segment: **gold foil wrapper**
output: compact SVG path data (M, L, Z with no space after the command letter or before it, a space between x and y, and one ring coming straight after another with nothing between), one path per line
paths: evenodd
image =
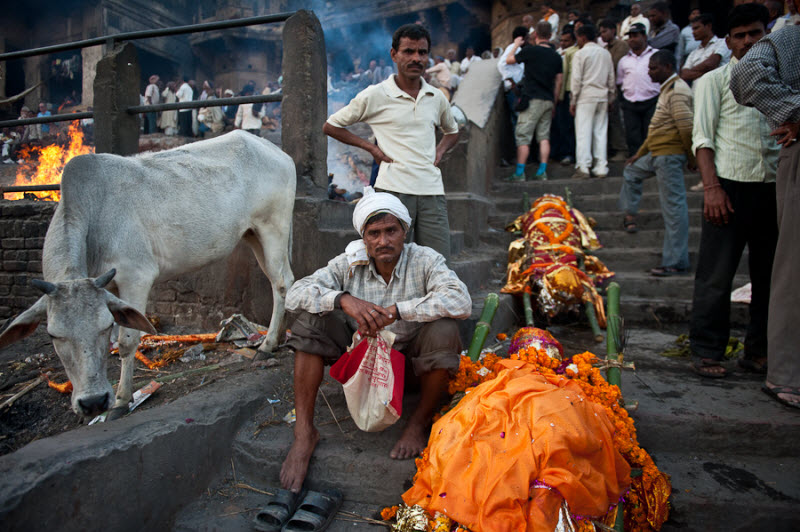
M428 517L425 511L421 506L417 505L410 507L401 505L396 514L396 523L390 528L394 532L426 532L428 527Z

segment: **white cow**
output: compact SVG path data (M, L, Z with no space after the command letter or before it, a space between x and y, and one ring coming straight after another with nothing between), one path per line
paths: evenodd
M294 278L290 267L291 227L296 185L295 167L291 158L271 143L246 132L235 131L223 136L158 153L126 157L107 154L82 155L71 160L63 170L62 197L49 227L43 248L43 280L31 283L46 294L12 322L0 336L0 348L31 334L46 316L48 333L73 385L72 408L78 415L92 416L109 408L113 391L107 379L106 361L113 322L120 324L119 344L122 367L112 418L124 413L131 398L134 355L142 332L156 332L143 314L152 285L227 257L242 238L250 246L273 288L273 311L268 335L259 350L268 351L277 347L284 314L285 295Z

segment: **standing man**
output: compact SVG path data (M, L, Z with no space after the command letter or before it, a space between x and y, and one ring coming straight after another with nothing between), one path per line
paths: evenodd
M178 134L185 137L193 137L192 124L192 109L182 109L178 111ZM188 81L188 77L184 75L182 84L179 88L176 94L178 102L187 102L193 100L193 91Z
M456 144L458 137L458 127L447 101L442 93L428 84L422 79L430 48L430 35L424 27L416 24L409 24L400 27L394 34L390 53L398 72L380 84L370 86L362 91L347 105L329 117L323 128L324 133L341 142L361 148L370 153L380 165L375 188L397 195L411 214L412 221L408 237L420 245L433 248L449 260L450 252L450 233L443 182L438 165L444 153ZM370 125L376 137L377 145L359 137L344 128L358 122L364 122ZM438 126L445 135L436 146L435 130Z
M507 46L498 59L497 67L503 81L506 100L509 107L509 113L511 120L512 130L516 128L518 113L515 109L519 98L518 93L520 90L519 85L523 79L524 71L524 66L520 63L508 64L507 57L512 53L516 53L521 49L516 45L515 40L519 37L525 38L528 33L528 29L523 26L517 26L512 33L512 43Z
M619 100L619 94L617 91L615 102L609 105L608 146L609 154L611 158L622 158L619 160L625 160L626 143L623 128L620 107L616 104ZM612 19L607 18L600 21L599 25L600 31L600 37L612 58L613 70L616 73L619 61L623 57L629 52L629 44L617 37L617 23Z
M690 167L696 166L692 149L692 97L691 88L675 74L676 62L673 51L661 50L650 56L649 73L652 80L662 85L656 109L650 124L647 138L636 154L627 161L623 172L624 180L620 196L620 208L625 213L624 226L631 233L631 226L635 227L635 218L641 198L643 180L655 175L658 181L661 209L665 227L661 266L651 269L652 275L661 277L686 274L689 268L688 245L688 212L683 168L688 158Z
M797 243L800 232L800 212L797 208L797 199L800 188L800 145L797 140L800 133L800 26L787 26L777 32L770 34L754 45L744 57L731 71L731 89L738 103L754 107L767 116L773 130L771 134L782 147L776 179L776 194L779 234L773 267L769 311L768 336L768 375L763 389L779 401L789 406L800 407L800 363L797 348L800 343L800 308L797 304L800 293L800 271L797 259ZM800 0L795 0L795 6L800 10Z
M47 108L47 102L39 102L38 106L39 113L38 111L37 117L47 117L51 116L51 112ZM42 124L37 124L40 132L38 139L43 139L49 135L50 131L50 127L49 123L44 123Z
M156 105L160 103L160 91L157 83L160 77L156 75L151 75L149 78L149 84L146 88L145 93L145 105ZM145 126L146 124L145 132L146 134L157 133L157 112L150 112L145 114Z
M621 91L620 107L622 108L628 154L630 158L637 152L647 136L649 124L655 110L661 87L649 77L649 63L651 56L657 51L647 44L646 30L643 24L632 24L628 34L628 43L630 50L618 63L616 81Z
M693 148L701 175L704 194L703 219L690 325L690 339L694 371L702 376L720 378L728 373L721 365L730 334L730 295L732 284L744 247L748 246L752 296L750 306L750 320L745 340L745 356L738 361L741 367L765 373L767 365L767 331L770 283L775 248L778 237L775 184L779 148L773 137L765 116L755 109L737 104L730 89L730 70L758 40L765 35L769 12L763 5L752 3L735 6L728 17L729 33L726 42L733 56L728 64L705 75L694 86L694 115Z
M637 1L630 6L630 15L623 20L620 27L620 33L624 40L628 40L628 33L633 24L642 24L645 28L645 34L649 33L650 23L649 19L642 14L641 6Z
M559 27L559 15L552 7L552 3L548 1L549 2L543 2L541 8L541 21L547 22L551 28L551 36L554 43L557 39Z
M551 27L547 21L539 21L535 31L535 45L526 47L518 51L525 37L519 36L515 37L514 46L506 58L507 63L511 65L521 63L525 65L522 92L522 97L529 100L528 108L520 112L515 130L515 139L517 147L517 158L516 171L506 180L511 181L525 181L524 168L529 155L529 145L535 133L539 148L539 166L535 175L535 179L547 179L546 170L550 152L550 130L554 108L554 103L557 98L562 80L562 59L549 44Z
M465 58L461 61L460 66L460 75L463 77L467 73L470 66L473 63L481 60L481 58L474 53L474 48L471 46L467 46L465 53Z
M314 426L314 404L324 373L324 366L332 364L344 353L357 329L364 336L374 336L384 328L396 335L393 347L408 357L419 380L421 390L419 402L390 455L394 459L408 459L417 456L427 445L431 420L448 385L450 377L458 371L461 346L457 320L469 317L472 305L467 288L446 265L443 257L430 248L403 243L411 218L405 206L392 194L374 192L368 188L353 212L353 224L361 238L350 243L345 252L331 259L326 266L293 284L286 296L286 307L295 317L288 346L294 350L294 387L296 418L293 442L281 468L280 479L283 488L298 493L302 489L309 463L319 439L319 432Z
M689 24L682 28L680 34L678 44L676 51L676 58L679 69L681 68L689 54L696 49L699 43L694 37L691 22L697 17L701 15L700 9L696 8L691 10L689 17Z
M648 15L651 25L649 33L649 44L654 48L660 50L668 50L674 53L677 47L680 33L678 26L671 21L669 7L666 2L657 2L649 8Z
M608 51L596 44L596 30L592 24L583 24L577 30L577 43L580 48L573 58L571 88L573 100L570 104L570 112L575 118L576 140L576 170L572 178L588 178L590 169L595 177L606 177L608 173L607 148L608 107L614 100L616 92L612 59Z
M730 58L731 52L725 40L718 38L713 31L713 16L709 14L702 14L691 21L693 35L698 42L698 47L689 54L680 72L681 79L690 83L707 73L727 63Z
M560 40L561 45L558 51L562 58L563 79L556 106L553 125L553 131L554 143L552 156L565 165L571 165L575 163L575 135L574 120L570 112L571 90L570 92L572 60L579 48L576 45L575 36L570 27L565 27Z

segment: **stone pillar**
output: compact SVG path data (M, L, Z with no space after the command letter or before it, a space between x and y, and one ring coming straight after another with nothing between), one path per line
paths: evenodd
M322 127L327 118L327 63L322 26L312 11L300 10L286 21L283 30L283 57L282 61L283 83L282 118L282 148L295 162L298 178L304 176L312 181L320 193L327 188L327 140L322 131Z
M139 105L139 93L140 71L136 49L132 43L125 43L116 47L97 63L94 85L94 121L96 153L112 153L120 155L130 155L138 153L138 144L140 119L138 115L126 113L126 107Z
M45 88L43 83L43 68L49 56L32 56L23 59L25 84L26 89L39 84L38 87L26 95L25 99L25 103L35 114L38 113L38 106L39 102L45 99Z
M0 99L5 98L6 96L6 75L7 71L6 66L6 61L0 61ZM5 38L0 35L0 53L5 53Z
M97 63L103 58L103 44L91 47L81 49L82 61L82 95L81 104L88 106L94 106L94 84L96 73Z

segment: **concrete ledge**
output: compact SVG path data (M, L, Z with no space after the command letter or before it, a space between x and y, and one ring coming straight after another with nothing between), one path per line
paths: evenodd
M158 408L135 413L131 416L111 423L89 426L35 442L0 459L0 521L6 531L58 530L62 531L163 529L177 511L204 491L220 468L228 465L231 441L238 427L262 405L270 381L277 378L277 371L265 370L238 377L232 377Z

